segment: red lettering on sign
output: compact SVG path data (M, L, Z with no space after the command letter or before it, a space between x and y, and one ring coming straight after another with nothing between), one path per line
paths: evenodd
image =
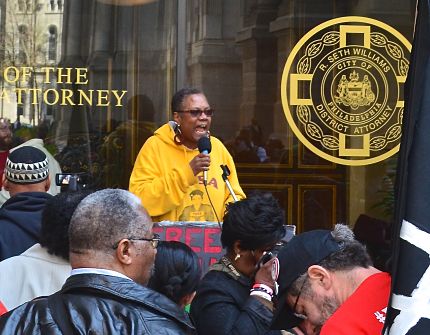
M164 229L161 227L155 227L154 225L153 229L153 233L161 235L162 233L163 235Z
M182 234L182 230L181 228L173 227L170 227L166 228L166 241L181 241Z
M198 237L202 232L202 228L187 228L185 234L185 244L186 244L191 247L192 250L198 253L199 252L201 252L201 247L196 245L196 242L199 242L199 240L201 241ZM195 235L196 235L197 239L192 236Z
M153 228L153 232L159 234L163 240L170 241L180 241L185 243L191 247L197 254L199 258L199 261L202 267L203 275L207 272L209 266L217 261L222 255L224 251L222 248L220 241L220 229L214 224L202 226L196 226L192 224L184 223L166 226L159 226L156 222Z
M205 228L204 233L204 252L207 253L220 253L222 249L220 245L219 244L220 242L213 239L215 238L219 239L220 235L220 231L219 228Z

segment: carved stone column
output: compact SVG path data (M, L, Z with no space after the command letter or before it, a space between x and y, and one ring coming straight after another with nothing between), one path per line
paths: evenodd
M216 118L225 120L222 124L214 122L213 126L214 134L225 139L232 137L238 128L239 120L239 109L241 98L241 93L240 89L242 80L240 59L234 38L238 29L239 1L204 0L202 1L194 1L188 11L188 18L190 29L189 37L191 41L190 48L190 56L188 60L188 81L190 85L200 88L204 91L211 105L216 108Z
M246 1L243 9L243 21L246 26L238 32L236 40L241 47L243 88L242 89L242 103L240 107L240 125L245 126L250 124L253 117L262 128L264 141L273 131L274 125L273 113L274 107L274 103L278 94L277 61L276 53L277 47L276 37L270 32L270 22L276 18L279 1L273 0L268 0L264 1Z

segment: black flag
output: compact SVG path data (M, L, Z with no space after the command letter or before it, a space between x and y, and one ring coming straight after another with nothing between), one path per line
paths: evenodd
M385 335L430 335L430 11L429 0L418 0L417 11L417 17L409 71L405 89L405 108L402 133L402 137L397 172L395 220L393 255L392 292L385 325Z

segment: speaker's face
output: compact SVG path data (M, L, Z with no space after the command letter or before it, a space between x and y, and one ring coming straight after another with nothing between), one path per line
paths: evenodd
M211 123L213 112L206 98L203 94L193 94L185 97L182 104L182 110L174 113L174 119L180 126L181 133L180 140L186 146L192 149L196 148L198 140L203 136L207 136Z

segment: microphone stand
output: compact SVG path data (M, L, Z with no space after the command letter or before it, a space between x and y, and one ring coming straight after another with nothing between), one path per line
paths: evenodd
M222 178L226 184L227 187L230 193L234 200L235 203L236 201L237 203L238 199L232 188L230 183L227 177L230 175L230 171L227 165L220 165L221 168L223 172L222 177Z

